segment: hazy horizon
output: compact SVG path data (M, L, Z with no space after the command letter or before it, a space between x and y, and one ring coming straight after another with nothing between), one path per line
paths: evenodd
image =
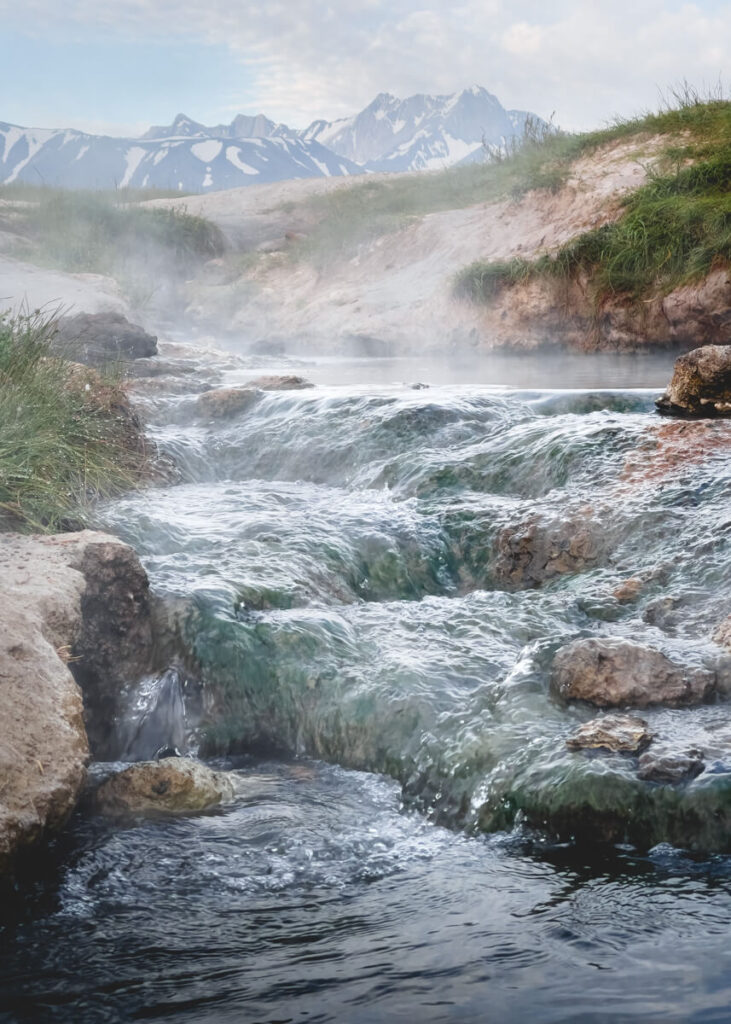
M5 99L0 119L27 127L61 127L116 136L136 136L154 124L169 124L179 111L204 124L228 123L237 113L259 114L300 129L319 117L332 120L358 112L381 91L404 97L419 93L450 94L476 83L485 86L507 108L528 109L571 130L587 129L656 106L660 92L685 79L701 90L715 86L726 74L727 54L722 40L731 38L731 6L721 0L639 0L584 4L562 0L547 7L532 0L509 4L501 0L465 0L453 7L442 0L369 0L332 5L323 0L298 0L297 4L233 4L215 0L204 9L190 0L118 0L102 7L87 0L74 0L62 10L50 0L31 0L22 7L0 0L5 27L0 48Z

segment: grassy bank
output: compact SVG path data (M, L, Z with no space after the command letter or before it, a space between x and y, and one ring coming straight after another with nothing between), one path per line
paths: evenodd
M677 107L633 122L621 123L604 132L585 137L584 146L644 132L671 136L658 168L644 185L624 198L620 219L573 238L554 253L541 255L532 260L518 259L496 262L477 262L464 269L456 279L457 292L476 302L490 302L501 290L531 278L574 279L580 276L588 282L596 305L610 295L620 294L632 299L641 299L704 278L714 267L731 266L731 102L720 100L704 102L692 97Z
M162 265L172 272L187 272L199 262L222 255L225 247L223 237L217 227L203 218L189 214L184 210L139 206L139 200L166 196L158 192L73 190L20 184L0 186L0 228L18 237L15 255L31 259L35 262L72 272L92 272L119 275L130 265L153 270Z
M529 122L525 135L509 146L507 153L488 155L480 162L427 173L366 177L347 186L314 196L302 204L285 204L281 209L295 213L301 221L304 237L288 251L292 259L306 259L323 266L356 253L358 246L406 226L410 221L428 214L508 198L517 198L534 189L557 191L567 182L574 160L612 142L635 141L638 159L642 158L644 140L657 136L667 137L667 146L660 165L665 176L657 188L656 199L668 198L669 181L685 169L689 161L714 163L724 145L728 148L730 104L718 96L704 98L683 86L656 112L621 120L599 131L575 134ZM489 297L493 287L509 283L527 272L521 264L486 269L483 263L463 279L464 291L477 297ZM684 221L708 220L697 205L695 211L676 209L678 223L667 238L656 237L658 254L666 242L673 250L680 235L685 236ZM617 235L609 253L594 252L601 263L615 264L615 281L619 280L622 259L614 259L628 243ZM646 205L638 211L635 224L627 227L632 236L647 211ZM681 177L677 189L689 196L688 183ZM721 181L712 196L709 183L709 199L717 197L723 187ZM668 211L656 208L656 223ZM691 233L707 229L691 225ZM710 224L710 233L717 234L717 226ZM605 238L598 239L603 250ZM690 249L696 247L689 237Z
M0 318L0 529L52 531L80 525L90 501L136 484L148 471L143 435L123 391L116 382L51 354L49 344L54 328L52 322L32 315L13 319L4 316Z

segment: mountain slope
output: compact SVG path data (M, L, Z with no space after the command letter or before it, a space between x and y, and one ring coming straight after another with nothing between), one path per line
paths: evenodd
M90 135L72 130L29 129L0 122L0 181L10 183L15 181L75 188L150 187L195 192L224 189L257 182L360 173L359 167L314 141L305 142L297 138L214 138L199 134L200 127L186 119L188 123L176 125L185 134L160 138L124 139Z
M352 117L332 122L314 121L301 136L308 141L317 140L340 155L363 165L369 171L398 171L431 169L484 158L485 148L503 148L508 140L521 135L527 114L521 111L506 111L495 96L482 87L475 86L452 95L442 96L416 95L403 100L386 93L379 94L364 110Z

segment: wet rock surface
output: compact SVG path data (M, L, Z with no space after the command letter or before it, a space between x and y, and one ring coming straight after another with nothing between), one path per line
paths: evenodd
M608 638L597 639L591 638L574 641L559 650L554 659L552 686L559 696L566 700L582 700L600 707L632 706L645 707L657 704L686 705L701 703L714 692L716 681L715 673L704 669L687 668L676 664L660 652L628 640Z
M114 312L84 313L59 319L53 343L53 349L65 358L95 367L129 361L157 355L157 338L151 335L140 326L129 322L122 314Z
M656 403L659 411L669 415L709 416L731 416L731 345L705 345L681 356L676 360L673 376L667 391Z
M568 749L576 751L598 749L636 754L643 750L650 744L653 735L644 719L634 716L607 714L585 723L565 742Z
M640 755L638 776L645 781L664 783L671 783L680 782L694 778L700 774L705 767L701 752L696 750L691 750L680 753L672 750L653 747Z
M247 387L245 388L223 388L206 391L199 396L196 402L196 408L199 414L210 419L226 419L246 410L259 398L259 392L253 388Z
M71 554L69 563L82 574L86 582L81 602L82 627L73 647L72 671L84 694L86 725L91 747L96 757L114 756L116 739L115 722L120 706L120 697L125 687L149 672L153 662L153 629L148 578L134 549L113 538L95 535Z
M0 871L10 866L14 852L62 825L74 807L84 781L89 749L85 727L82 694L71 670L85 678L87 686L99 681L111 689L119 684L122 674L140 664L149 651L149 632L145 623L146 577L132 549L106 534L85 531L66 535L33 537L10 534L0 535L0 619L3 624L0 661ZM89 691L90 705L94 709L94 697Z
M107 779L94 794L93 801L96 811L113 817L182 815L203 811L231 799L236 791L229 773L214 771L203 764L190 758L172 756L158 761L138 762Z
M500 582L515 589L537 587L562 574L579 572L595 564L604 552L606 543L597 523L590 518L576 517L563 520L548 520L534 517L521 523L504 528L498 535L495 545L495 574Z
M303 377L295 375L284 375L280 376L272 375L264 375L247 382L247 387L268 391L300 390L313 388L315 385L308 381Z

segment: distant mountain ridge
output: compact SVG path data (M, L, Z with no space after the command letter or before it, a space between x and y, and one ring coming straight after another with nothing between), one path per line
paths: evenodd
M76 188L154 187L191 192L203 192L294 178L357 174L376 171L400 172L438 168L484 159L486 149L503 149L510 139L522 134L528 112L504 109L497 98L479 85L452 95L416 95L403 100L386 93L379 94L365 109L350 117L331 122L319 120L300 131L275 122L263 115L238 115L227 125L207 126L180 113L169 126L153 126L139 138L115 138L68 130L25 128L0 121L0 182L21 181Z
M504 109L496 97L479 85L455 94L434 96L418 94L403 100L386 93L379 94L364 110L354 116L332 122L314 121L302 134L307 141L318 141L339 154L373 171L397 171L431 169L482 158L486 147L501 148L512 138L522 135L528 112Z

